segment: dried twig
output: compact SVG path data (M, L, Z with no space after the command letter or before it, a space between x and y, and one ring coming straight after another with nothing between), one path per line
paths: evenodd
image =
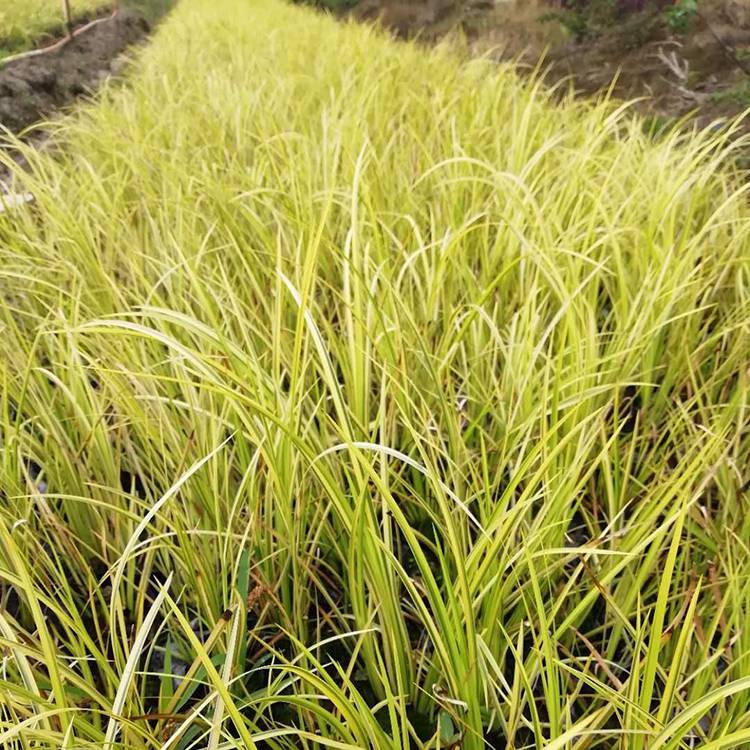
M62 7L65 26L66 32L69 39L73 37L73 24L71 11L70 4L70 0L62 0Z
M659 60L664 63L669 70L682 82L687 82L689 73L689 61L683 58L681 62L676 52L673 50L666 54L660 45L656 54Z

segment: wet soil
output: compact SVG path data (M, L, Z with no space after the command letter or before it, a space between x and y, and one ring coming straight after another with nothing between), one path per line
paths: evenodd
M0 67L0 128L18 132L69 105L79 97L95 90L98 84L118 67L118 58L126 48L142 39L150 31L149 24L140 13L128 10L120 10L102 19L53 51L14 60Z

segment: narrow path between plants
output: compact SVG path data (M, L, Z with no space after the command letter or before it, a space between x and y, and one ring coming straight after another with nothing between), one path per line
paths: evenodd
M0 69L0 125L14 132L18 132L72 102L78 97L94 89L98 83L118 68L118 56L128 47L143 38L151 29L143 14L127 9L119 10L91 25L68 42L45 54L27 55L11 61Z

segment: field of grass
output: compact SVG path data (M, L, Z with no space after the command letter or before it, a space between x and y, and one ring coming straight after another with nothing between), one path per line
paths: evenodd
M649 136L623 106L562 101L506 69L444 49L426 50L274 0L183 0L136 61L128 87L106 90L100 101L54 126L62 153L27 153L34 173L18 176L35 205L0 215L0 746L11 749L376 748L715 750L750 746L750 408L750 218L745 185L732 173L732 134Z

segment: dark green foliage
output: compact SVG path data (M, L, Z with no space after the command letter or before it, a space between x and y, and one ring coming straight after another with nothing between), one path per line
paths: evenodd
M313 5L317 7L330 10L336 12L346 10L358 4L359 0L296 0L294 1L300 4L304 4Z
M628 32L642 42L643 38L653 26L654 21L665 22L672 31L683 33L687 31L698 12L698 0L561 0L560 8L540 16L539 21L544 22L554 21L562 25L577 42L593 38L605 31L620 27L624 23L628 23Z
M665 18L671 29L679 33L684 33L688 31L698 12L698 4L697 0L680 0L664 11Z

